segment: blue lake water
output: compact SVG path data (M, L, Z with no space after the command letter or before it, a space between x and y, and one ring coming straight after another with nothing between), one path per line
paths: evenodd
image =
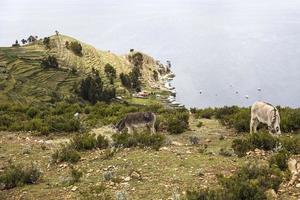
M300 0L294 0L195 0L102 0L73 1L51 0L46 1L34 0L0 0L0 46L6 46L31 34L38 35L42 37L53 34L54 30L58 30L63 34L70 35L103 50L110 50L119 54L125 54L132 48L142 51L164 62L168 60L172 60L172 69L176 75L173 83L177 91L177 100L188 106L206 107L211 106L234 105L248 106L257 100L263 100L276 104L300 107ZM244 95L250 96L247 100ZM256 90L261 87L261 91Z

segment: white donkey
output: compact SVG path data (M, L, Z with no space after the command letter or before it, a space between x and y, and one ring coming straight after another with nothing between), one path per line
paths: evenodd
M262 102L256 102L252 105L251 110L251 116L250 129L250 133L252 133L252 131L257 132L257 127L259 123L263 123L268 125L268 129L270 133L275 134L281 134L280 125L280 116L278 111L276 107L268 103Z

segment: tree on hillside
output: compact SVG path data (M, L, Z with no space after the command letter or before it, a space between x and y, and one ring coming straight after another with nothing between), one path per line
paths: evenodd
M55 68L57 69L59 67L56 57L49 55L47 58L43 59L41 63L42 67L47 68Z
M130 78L128 74L121 73L120 76L121 82L123 86L129 89L131 89L131 82Z
M129 89L133 89L137 92L140 92L141 90L141 83L140 79L141 73L139 69L139 67L134 67L131 72L127 75L128 74L121 73L120 76L121 82L123 86Z
M79 56L82 56L82 47L80 43L76 41L72 42L69 44L69 50L70 48L73 52L75 54Z
M104 71L105 71L107 77L110 81L111 84L115 83L114 82L115 77L116 79L116 72L115 68L111 65L110 64L106 64L105 67Z
M140 79L141 73L139 69L139 67L135 66L129 74L129 75L131 82L132 89L134 89L137 91L135 92L140 92L141 90L141 83Z
M96 69L95 71L93 71L91 75L90 75L86 78L82 80L80 86L79 90L79 94L83 99L88 101L94 104L98 101L103 101L107 102L114 98L115 98L116 93L115 92L115 88L104 88L104 85L99 75L99 73Z
M128 57L130 62L134 65L134 66L139 67L141 68L143 64L143 54L139 52L137 52L133 54Z
M35 37L31 35L30 35L27 40L29 44L30 43L36 41L36 37Z
M24 39L24 37L21 41L23 45L27 43L27 40Z
M43 40L43 44L47 47L46 48L50 49L50 38L49 37L45 37Z

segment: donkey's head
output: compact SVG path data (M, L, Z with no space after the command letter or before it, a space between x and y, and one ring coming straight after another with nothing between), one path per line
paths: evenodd
M280 125L280 118L278 110L275 108L274 107L273 113L271 125L269 128L271 132L271 133L279 135L281 134Z

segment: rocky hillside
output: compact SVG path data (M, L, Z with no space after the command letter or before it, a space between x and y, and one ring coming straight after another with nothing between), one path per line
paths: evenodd
M64 98L68 98L73 95L76 88L82 79L92 72L93 68L99 71L101 77L105 84L109 84L109 80L105 77L104 68L105 64L110 64L116 69L117 77L115 81L115 85L117 89L117 95L128 96L128 91L122 85L119 78L120 73L129 73L132 69L134 65L138 64L142 74L141 79L143 86L143 90L151 91L154 90L165 90L163 77L167 72L166 67L149 56L139 52L131 51L128 55L120 56L107 51L102 51L98 50L92 46L79 41L71 37L59 34L49 37L49 41L46 45L43 39L38 40L22 46L8 47L0 47L0 101L3 102L9 101L10 102L29 103L39 101L50 101L52 97L58 95ZM50 56L54 56L57 60L59 68L54 69L52 68L46 69L41 66L42 60ZM81 55L77 55L65 44L78 41L82 47L82 51ZM154 70L158 75L158 82L153 78Z

